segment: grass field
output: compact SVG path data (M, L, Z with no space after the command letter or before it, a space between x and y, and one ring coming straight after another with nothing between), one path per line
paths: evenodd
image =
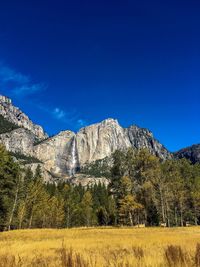
M55 266L62 267L85 267L89 266L93 267L109 266L130 267L154 267L171 266L175 267L180 266L200 266L200 244L200 227L190 227L186 228L174 228L170 229L164 228L89 228L53 230L49 229L39 230L25 230L6 232L0 233L0 267L27 266L32 266L51 267Z

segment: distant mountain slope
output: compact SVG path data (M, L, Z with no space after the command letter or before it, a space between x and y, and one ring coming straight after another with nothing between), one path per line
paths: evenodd
M200 163L200 144L195 144L197 145L193 145L189 147L182 149L175 153L174 152L175 157L180 158L184 158L188 159L193 163Z

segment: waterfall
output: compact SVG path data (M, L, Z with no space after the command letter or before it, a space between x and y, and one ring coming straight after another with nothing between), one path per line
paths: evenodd
M70 176L73 176L75 174L77 166L77 158L76 143L76 138L74 137L72 141L71 150L71 155L70 168L69 172Z

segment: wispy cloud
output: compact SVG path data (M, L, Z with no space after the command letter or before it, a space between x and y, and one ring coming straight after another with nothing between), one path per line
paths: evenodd
M88 124L87 123L86 121L82 119L78 119L77 121L77 125L80 129L80 127L84 127Z
M69 127L74 129L77 130L87 125L88 124L85 119L80 118L80 115L78 111L76 110L66 111L59 107L58 106L54 108L50 108L45 105L41 105L41 104L37 106L39 108L50 115L55 119L60 121L65 124L66 124L66 127Z
M32 81L29 75L25 75L7 66L2 63L0 63L0 87L3 92L6 91L6 93L16 97L25 97L30 95L35 94L44 90L47 88L47 85L43 83L36 83Z
M1 63L0 65L0 79L1 81L6 83L7 82L17 82L15 83L25 84L30 82L30 77L22 74L6 66L3 66Z
M37 83L33 81L29 75L26 75L11 68L0 62L0 90L7 95L15 98L22 99L26 98L31 95L37 95L43 91L47 89L47 84L43 83ZM77 130L87 125L86 121L82 118L77 110L66 111L62 108L58 106L50 108L46 103L38 103L38 98L31 102L35 107L40 109L49 114L53 118L67 125L65 126Z
M55 117L56 118L60 120L61 119L65 119L66 115L66 113L62 110L60 108L56 107L57 108L54 108L53 112L52 112Z
M23 96L21 95L25 96L37 93L38 92L40 92L46 89L46 85L42 83L38 84L28 85L23 85L15 88L12 90L12 94L16 96Z

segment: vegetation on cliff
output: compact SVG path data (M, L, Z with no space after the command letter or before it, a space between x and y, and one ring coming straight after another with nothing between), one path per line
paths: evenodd
M20 127L15 124L11 122L10 122L7 120L1 115L0 116L0 134L7 133L7 132L11 132L11 131L16 129Z

